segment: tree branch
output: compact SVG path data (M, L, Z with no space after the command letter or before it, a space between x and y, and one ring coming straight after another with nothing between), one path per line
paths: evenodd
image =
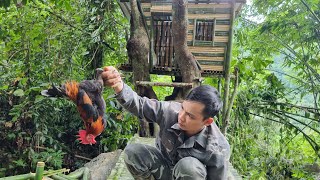
M283 113L277 112L278 111L274 111L270 113L273 113L271 114L278 113L276 114L280 116L281 115L293 120L300 123L301 124L311 129L319 134L320 134L320 131L319 131L316 129L307 125L307 124L297 119Z
M284 121L279 121L266 117L264 117L260 115L253 113L249 112L249 114L269 120L275 122L285 125L288 125L296 129L303 134L303 135L309 143L320 159L320 154L318 153L318 149L319 145L314 141L298 127L289 122L286 121L282 118L276 115L275 116Z
M284 113L292 115L301 117L312 121L320 122L320 120L318 119L308 117L302 116L304 115L289 112L280 110L274 109L269 108L270 110L279 112L280 113Z
M274 36L277 41L288 50L297 57L298 60L302 63L309 69L310 69L313 74L314 74L316 78L320 83L320 76L315 69L310 66L304 59L303 57L302 57L293 50L295 49L293 49L287 44L282 41L281 38L272 33L269 33L273 36Z
M309 84L307 83L306 83L302 80L298 78L293 76L286 73L271 69L267 68L265 69L267 70L279 73L280 74L284 75L299 81L300 82L305 84Z
M288 103L283 103L279 102L269 101L262 100L262 102L277 104L282 105L286 105L292 107L293 107L309 112L320 115L315 111L319 111L320 109L318 108L307 107L305 106L296 105Z
M90 33L83 30L75 26L70 22L65 19L61 16L55 13L49 9L47 8L40 8L36 6L30 5L32 7L36 9L43 10L47 11L50 14L56 17L62 21L63 23L64 21L64 24L68 25L73 28L79 30L79 31L84 33L90 35ZM37 2L33 1L36 5L37 5ZM39 4L38 6L40 6Z
M296 137L301 133L298 133L288 141L285 145L286 146ZM308 126L313 122L311 120L308 124ZM304 130L307 126L306 126L301 129Z
M320 154L318 152L319 145L310 137L302 130L298 127L287 121L284 121L286 120L282 118L282 117L275 114L272 114L282 120L288 125L296 129L301 133L302 133L305 138L309 143L315 152L318 156L320 159Z
M320 23L320 19L319 18L313 11L307 3L303 0L300 1L306 6L306 7L315 18L318 22L319 23ZM315 27L317 27L316 25Z

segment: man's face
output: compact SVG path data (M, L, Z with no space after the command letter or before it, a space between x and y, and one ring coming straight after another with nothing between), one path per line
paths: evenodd
M182 108L179 113L178 119L178 123L180 128L185 131L188 136L191 136L198 133L200 131L206 126L210 125L213 121L213 118L210 118L204 119L203 113L202 113L205 107L205 105L201 103L194 101L184 101L182 104Z

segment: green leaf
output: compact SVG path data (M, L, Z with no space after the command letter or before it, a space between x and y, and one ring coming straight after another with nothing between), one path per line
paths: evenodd
M14 161L12 162L14 163L18 166L22 167L26 167L27 165L22 159L18 159L20 160Z
M40 92L41 88L39 87L31 87L30 90L38 92Z
M22 89L18 89L14 91L13 95L16 96L20 96L18 97L24 96L24 91Z
M22 0L22 4L26 5L28 2L28 0Z
M6 136L10 139L15 139L16 137L17 136L13 133L11 133Z
M92 21L94 21L96 18L96 16L93 16L89 19Z
M85 51L80 55L88 55L90 52L89 51Z
M70 1L65 1L64 4L67 10L70 11L72 8L70 4Z
M306 118L310 118L310 113L309 112L305 112L305 116Z
M50 85L50 83L42 83L41 82L40 87L46 87Z
M41 95L37 95L35 101L35 103L37 103L43 100L45 98Z
M9 86L7 85L3 85L5 86L1 86L0 89L1 90L7 90Z
M25 78L21 78L19 83L21 86L25 86L27 84L27 80L29 79Z

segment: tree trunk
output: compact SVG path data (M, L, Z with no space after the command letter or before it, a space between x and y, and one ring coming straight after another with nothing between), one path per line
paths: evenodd
M226 135L228 126L229 126L230 122L230 116L233 105L235 99L237 94L237 90L239 83L239 69L237 68L235 68L234 73L235 77L234 82L234 88L233 93L229 102L228 108L227 108L225 116L223 118L224 121L223 126L221 130L224 135Z
M149 40L147 32L143 23L143 20L139 11L137 1L135 0L130 0L131 10L131 15L130 38L127 43L127 47L129 59L132 63L133 75L133 81L135 85L135 89L137 93L141 96L145 96L149 98L157 99L156 94L151 87L140 86L136 85L136 81L150 81L149 67L148 58L150 50L149 45ZM153 132L153 128L149 128L149 124L144 120L140 120L140 133L139 131L140 136L149 136Z
M174 51L175 51L174 63L180 68L181 72L181 77L176 77L176 80L179 79L186 83L193 83L193 88L200 84L198 80L201 75L197 65L194 57L191 52L189 52L187 45L187 41L188 15L187 0L173 0L172 6L173 14L173 20L172 24L173 38ZM179 88L179 89L175 88L174 92L176 97L175 99L179 99L184 98L191 89L190 87Z

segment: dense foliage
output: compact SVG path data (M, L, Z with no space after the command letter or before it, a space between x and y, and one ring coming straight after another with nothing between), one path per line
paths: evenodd
M105 90L105 97L107 101L108 123L107 129L98 139L99 144L92 146L80 145L75 136L78 129L82 128L82 123L74 105L66 100L51 98L44 98L38 94L52 83L58 84L70 79L81 80L91 78L95 68L105 65L115 65L126 60L125 49L128 23L121 13L116 0L89 1L81 0L33 0L25 1L5 0L0 2L0 36L0 154L0 176L29 172L39 160L45 161L48 167L53 168L67 167L73 169L83 165L87 158L92 158L101 153L124 147L128 139L136 132L137 122L120 108L112 97L110 88ZM320 135L319 121L320 59L320 2L316 0L254 0L252 5L246 5L237 19L232 66L240 69L240 81L236 100L233 106L231 122L227 136L232 148L231 162L246 179L319 179ZM161 99L170 94L173 88L163 87L156 87L157 96ZM206 78L204 83L218 86L218 78ZM151 76L154 81L168 81L169 77ZM222 125L221 118L216 122Z
M56 169L62 167L67 167L73 170L84 164L87 160L96 156L100 153L114 150L125 146L127 141L136 131L136 120L127 113L123 113L113 98L109 97L113 92L109 89L105 89L105 99L107 99L107 113L108 118L106 131L98 139L98 144L91 146L80 145L76 139L77 129L82 129L83 124L77 112L74 104L67 100L54 98L45 98L40 95L40 91L49 87L51 83L60 84L68 80L75 80L79 81L91 78L95 68L104 65L111 65L122 62L126 59L125 43L127 20L123 17L116 1L40 1L36 0L11 3L9 7L0 9L0 125L0 162L0 176L30 172L34 167L37 161L45 161L47 167Z
M318 179L320 171L319 165L320 149L319 107L320 96L319 92L320 86L319 69L320 61L320 2L316 0L308 0L295 1L289 0L281 1L267 0L269 1L254 0L252 6L246 6L238 19L235 38L234 65L240 69L240 85L237 100L234 106L233 119L229 134L229 138L233 148L232 161L242 175L251 179L257 179L261 178L272 179Z

